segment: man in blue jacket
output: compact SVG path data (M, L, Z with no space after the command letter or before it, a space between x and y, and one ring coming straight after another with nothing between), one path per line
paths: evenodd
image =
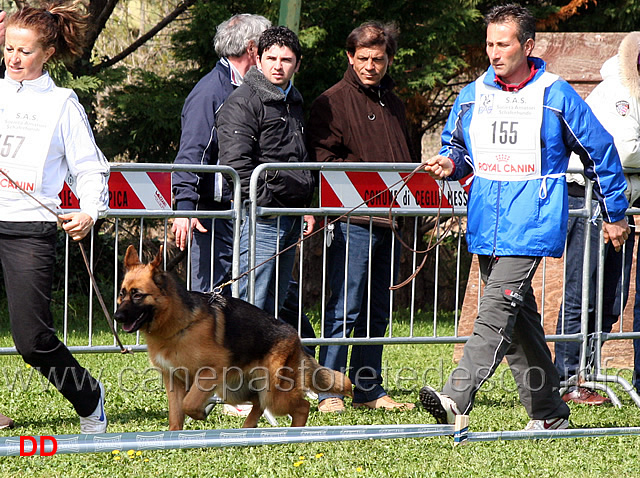
M419 392L422 405L441 423L454 423L456 414L469 414L478 390L492 375L503 358L507 359L518 387L519 396L530 418L526 430L568 428L570 410L558 393L560 381L544 336L531 282L542 256L560 257L563 253L568 218L566 171L571 150L580 157L588 177L594 181L594 191L602 207L605 237L618 250L629 235L629 228L624 215L628 204L624 194L626 185L613 140L578 94L563 80L545 70L545 62L530 56L535 44L535 18L522 6L510 4L493 8L486 17L486 49L491 65L485 74L462 90L454 105L442 135L442 148L439 154L427 160L425 169L435 178L459 179L473 172L474 178L469 194L467 236L469 251L478 255L482 278L485 286L473 332L465 346L462 358L440 393L427 385Z
M256 63L258 42L261 33L271 25L267 19L258 15L241 14L235 15L218 26L214 40L215 49L220 59L209 73L201 79L187 97L182 112L182 131L179 151L174 164L203 165L218 165L218 142L215 124L216 115L228 97L243 81L243 76ZM177 246L183 251L193 233L191 269L191 290L207 292L227 278L231 268L233 237L231 220L216 219L213 256L211 250L213 224L211 219L176 218L172 227ZM212 210L230 210L231 192L223 174L206 174L191 172L175 172L173 176L173 188L176 210L181 211ZM224 292L229 292L231 288L226 288Z

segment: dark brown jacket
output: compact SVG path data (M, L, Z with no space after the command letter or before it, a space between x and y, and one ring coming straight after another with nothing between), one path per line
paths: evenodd
M389 75L385 75L378 88L363 85L350 65L342 79L322 94L313 102L307 127L308 151L313 161L370 162L400 162L407 163L416 161L408 135L404 104L392 91L394 83ZM373 218L376 225L388 225L386 218ZM362 222L353 217L353 222Z

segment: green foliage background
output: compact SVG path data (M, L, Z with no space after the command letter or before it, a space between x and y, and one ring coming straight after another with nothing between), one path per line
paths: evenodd
M482 17L492 6L505 2L493 0L358 0L347 2L340 0L303 0L299 33L304 53L302 66L294 81L305 98L308 107L314 98L341 78L347 65L344 45L347 35L354 27L367 20L392 21L398 25L401 33L398 52L390 71L397 84L397 91L406 100L409 123L415 146L419 149L421 136L427 129L441 124L457 91L478 69L487 66L482 46L484 33ZM212 68L217 60L212 44L216 25L236 13L251 12L261 14L277 24L280 0L245 0L211 1L202 0L196 3L172 28L170 53L173 68L154 68L152 63L132 68L117 67L102 73L100 79L107 93L99 95L98 107L106 112L96 134L108 157L143 162L172 162L179 146L181 108L185 97L198 80ZM640 4L632 0L586 1L569 20L555 22L561 31L624 31L634 29L640 19ZM570 0L536 0L522 2L540 19L551 18Z
M121 51L179 4L179 0L117 0L87 0L92 22L101 30L98 40L82 58L92 58L93 65L85 61L73 65L73 76L61 65L51 65L52 75L60 85L75 88L95 125L97 140L111 161L172 162L179 146L181 108L186 96L198 80L212 68L217 60L212 44L216 25L236 13L250 12L264 15L275 24L279 19L280 0L199 0L177 19L129 57L114 66L95 69L96 65ZM303 65L295 81L309 106L314 98L341 78L347 65L344 47L346 36L354 27L367 20L392 21L398 25L401 33L398 53L391 68L398 92L406 101L410 130L417 150L424 131L441 125L457 91L488 63L482 47L484 33L483 14L504 0L338 0L302 0L299 35L304 47ZM522 0L522 4L528 7L538 19L545 20L545 28L555 28L561 31L632 31L640 23L640 3L634 0ZM16 8L16 0L0 0L0 8L10 11ZM103 31L97 17L103 11L112 12ZM568 18L558 15L568 6L575 7Z

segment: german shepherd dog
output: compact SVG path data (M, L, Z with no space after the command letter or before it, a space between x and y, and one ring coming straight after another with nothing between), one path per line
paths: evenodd
M242 427L255 427L266 408L276 416L291 415L291 426L305 426L311 406L305 398L306 391L332 392L351 397L352 384L344 374L320 366L316 360L304 352L296 330L260 309L240 299L189 291L171 274L161 269L162 247L151 263L142 264L134 247L129 245L124 258L125 273L118 298L118 307L114 317L126 332L133 333L140 330L145 337L151 363L161 370L169 404L169 430L178 430L183 428L185 414L200 421L206 418L205 408L210 397L215 394L227 403L236 404L250 401L253 406Z

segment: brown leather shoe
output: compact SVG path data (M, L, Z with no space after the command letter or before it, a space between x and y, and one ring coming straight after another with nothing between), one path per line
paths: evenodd
M322 413L341 413L345 411L344 401L342 399L335 397L331 397L321 401L318 405L318 410Z
M14 421L8 417L4 416L5 415L0 414L0 429L4 429L7 428L11 429L14 428Z
M372 401L361 403L352 403L353 407L357 409L358 408L365 407L371 409L389 409L410 410L414 408L416 404L410 403L403 403L397 402L387 395L381 397Z
M578 387L573 390L564 394L561 398L566 402L570 401L577 404L596 405L602 405L606 403L610 403L612 401L607 397L605 397L594 391L590 389L583 387Z

